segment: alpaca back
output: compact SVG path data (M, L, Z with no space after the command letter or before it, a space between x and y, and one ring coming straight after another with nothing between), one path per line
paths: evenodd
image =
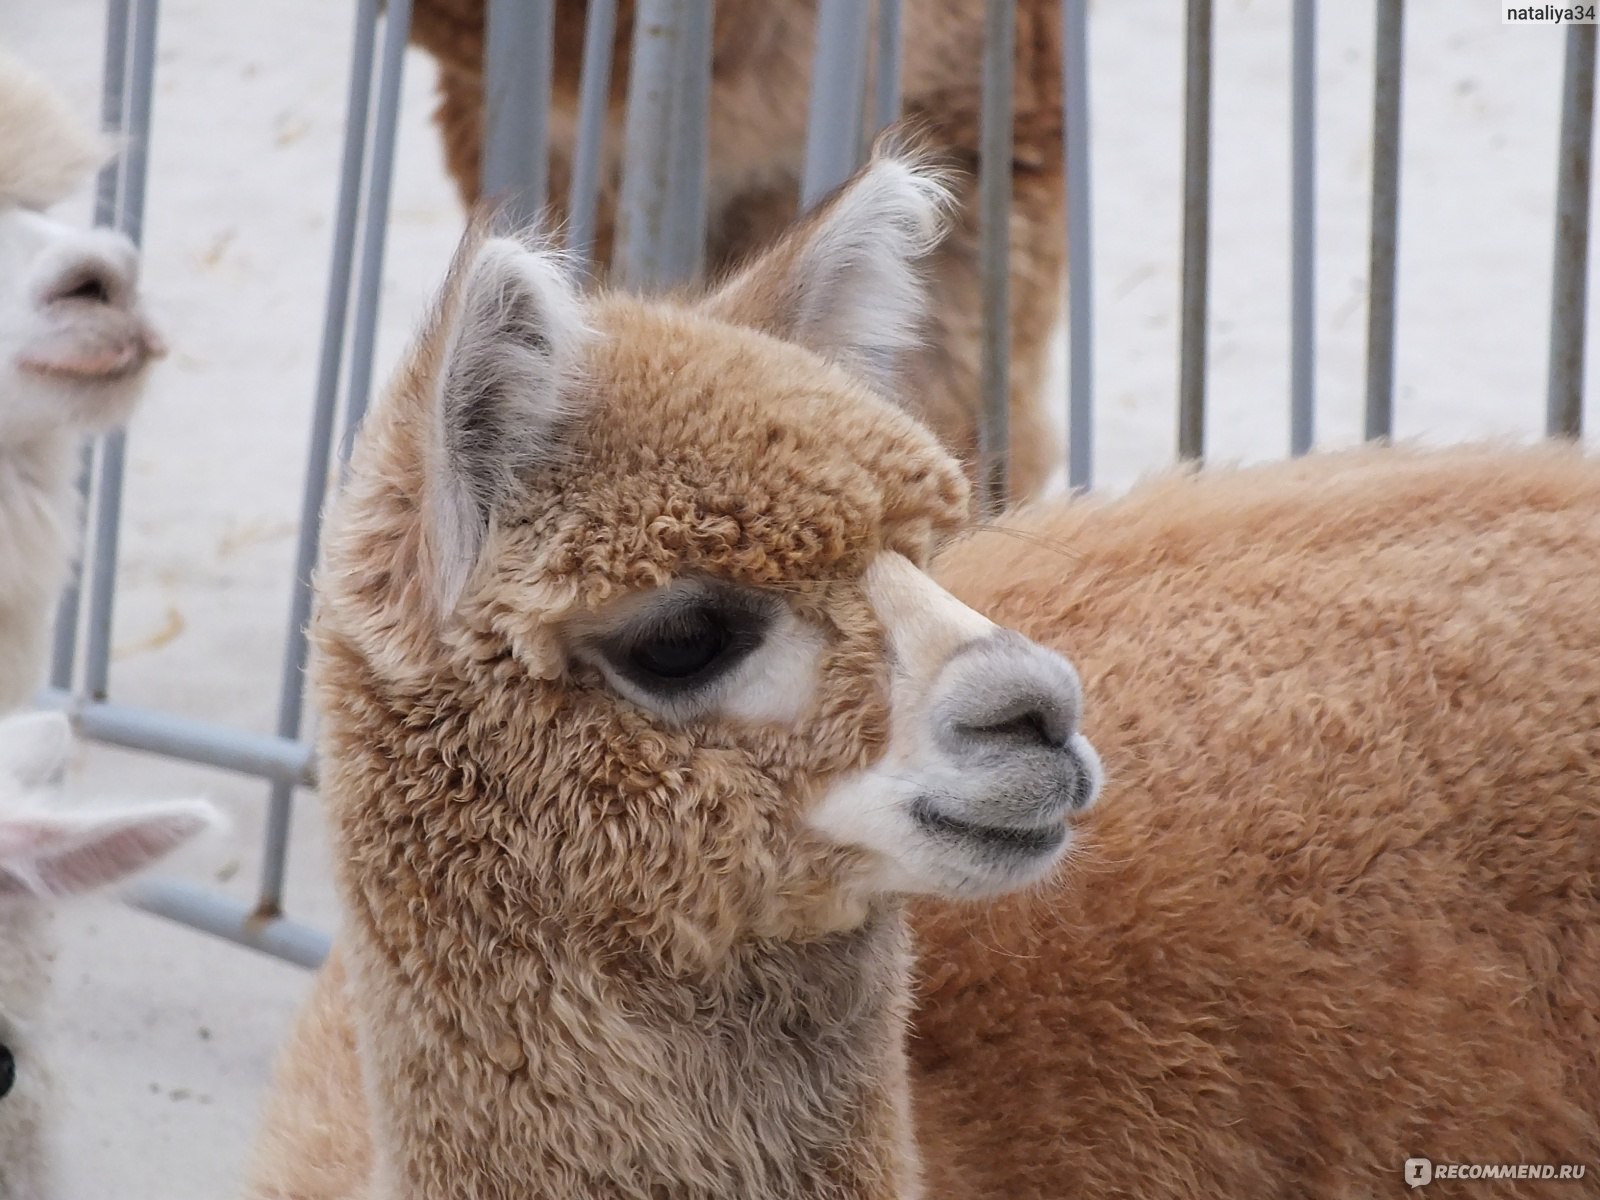
M1600 652L1594 564L1600 560L1600 465L1564 450L1465 449L1432 455L1375 450L1152 483L1117 501L1040 509L1013 519L1020 537L981 533L947 554L941 576L965 601L1075 657L1094 702L1087 732L1105 755L1109 784L1083 853L1055 888L985 912L927 905L918 918L924 995L911 1044L928 1175L954 1195L1056 1196L1069 1179L1076 1196L1366 1196L1398 1186L1403 1160L1593 1162L1600 1138ZM1570 1194L1570 1184L1525 1184L1523 1194Z

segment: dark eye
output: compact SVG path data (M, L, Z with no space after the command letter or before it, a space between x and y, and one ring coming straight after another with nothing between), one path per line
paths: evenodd
M695 608L675 615L660 628L633 645L628 652L629 665L637 672L667 680L686 680L700 673L717 661L729 644L731 632L719 613L709 608Z
M13 1088L16 1078L16 1066L14 1056L8 1047L0 1044L0 1097L4 1097Z

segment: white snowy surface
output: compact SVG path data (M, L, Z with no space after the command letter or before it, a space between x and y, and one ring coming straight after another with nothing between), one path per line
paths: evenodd
M163 3L146 230L146 294L175 352L157 371L131 437L116 614L113 695L119 700L266 733L272 728L329 248L353 9L348 0L281 0L259 5L172 0ZM1504 27L1491 0L1415 0L1407 7L1396 407L1400 435L1443 440L1493 435L1531 437L1542 427L1562 38L1555 28ZM304 972L150 917L104 903L63 916L57 1024L66 1106L63 1197L80 1200L231 1196L236 1186L273 1054L310 979ZM1091 9L1096 284L1097 480L1116 487L1169 460L1174 442L1181 176L1182 6L1170 0L1100 0ZM1209 450L1215 459L1278 457L1288 440L1288 3L1223 0L1217 16ZM1318 418L1322 444L1348 443L1358 431L1363 393L1372 29L1370 4L1323 4L1319 34ZM431 64L409 57L378 356L380 380L443 270L462 222L429 125ZM83 752L75 782L85 795L208 795L235 815L234 832L179 856L170 873L248 900L259 865L263 784L97 747ZM54 76L85 113L97 112L102 0L2 0L0 41ZM287 903L295 916L330 928L334 910L319 810L310 796L298 808Z

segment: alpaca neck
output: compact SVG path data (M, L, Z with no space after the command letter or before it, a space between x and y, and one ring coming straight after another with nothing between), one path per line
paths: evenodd
M692 979L671 977L614 954L605 964L555 934L533 954L514 954L506 947L478 967L453 995L441 996L441 979L425 971L408 981L403 957L356 941L357 996L367 1003L365 1048L381 1162L377 1196L493 1200L569 1197L698 1200L903 1199L919 1194L907 1103L903 1041L909 959L900 912L885 909L860 929L808 943L746 944L718 968Z
M0 447L0 713L24 704L41 681L46 635L53 612L51 602L64 583L71 554L76 495L73 485L76 440L68 435L43 437L21 446Z

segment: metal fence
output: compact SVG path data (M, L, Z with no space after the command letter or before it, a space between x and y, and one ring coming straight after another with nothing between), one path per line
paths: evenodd
M125 451L123 434L108 435L84 460L88 546L82 578L62 599L46 702L67 708L87 739L259 777L270 786L263 866L253 906L172 879L147 880L130 894L137 906L297 963L314 966L327 951L327 935L284 914L283 889L290 821L297 793L316 786L303 683L311 576L329 478L347 454L371 393L377 308L411 0L356 0L347 115L292 600L287 619L276 732L255 734L112 701L108 668ZM706 112L711 80L711 0L638 0L632 49L615 270L625 284L652 288L694 276L702 264L706 221ZM900 107L902 0L820 0L801 195L810 204L849 174L864 152L864 131L892 122ZM981 479L989 501L1004 494L1008 401L1008 230L1014 6L1011 0L986 0L979 196L984 306ZM1546 426L1552 437L1580 435L1596 28L1576 25L1567 29L1559 162ZM484 193L510 196L514 213L535 215L546 197L546 120L552 83L554 0L490 0L485 75ZM1213 27L1212 0L1187 0L1181 323L1177 454L1190 459L1204 456ZM1062 0L1065 155L1068 193L1069 483L1091 486L1093 359L1091 163L1087 0ZM1365 433L1371 439L1392 431L1400 122L1404 40L1403 0L1377 0ZM1291 340L1290 453L1304 453L1314 442L1315 0L1294 0L1292 41ZM159 0L109 0L102 117L128 149L98 180L96 219L140 240ZM617 11L615 0L588 0L576 142L568 203L568 247L586 262L593 244Z

